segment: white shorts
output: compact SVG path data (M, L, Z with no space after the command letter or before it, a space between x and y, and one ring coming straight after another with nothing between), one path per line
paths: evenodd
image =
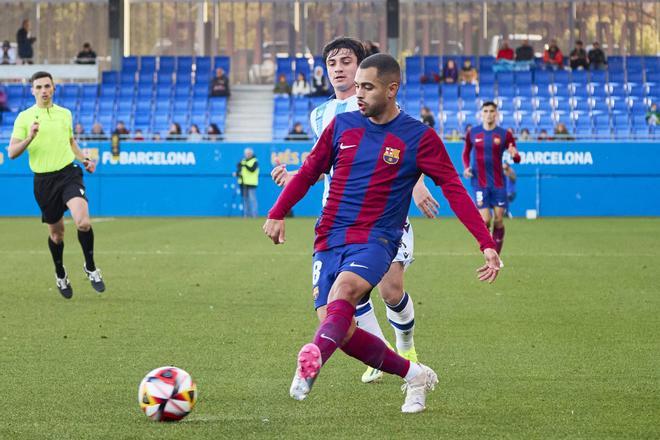
M414 243L413 230L408 218L407 217L404 227L403 233L397 254L392 262L401 262L404 267L404 271L414 260L413 254L414 248Z

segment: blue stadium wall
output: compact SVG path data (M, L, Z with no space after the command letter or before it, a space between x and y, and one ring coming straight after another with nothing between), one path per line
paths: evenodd
M233 216L242 214L234 172L246 146L253 147L260 163L260 184L258 190L259 214L265 215L279 193L269 176L270 169L277 161L288 164L289 169L298 168L313 145L309 142L252 143L242 144L127 142L123 143L119 161L113 159L108 142L92 142L84 144L90 156L98 158L99 164L96 174L85 176L93 216ZM518 175L517 198L511 206L513 216L524 216L527 210L537 210L540 216L660 216L660 159L657 142L531 142L518 145L523 154L523 162L514 166ZM31 216L39 214L32 192L32 178L26 156L12 161L0 152L0 216ZM323 185L318 183L293 211L296 216L316 216L319 212ZM458 170L462 170L461 157L462 143L448 141L447 148ZM441 213L448 216L452 213L437 187L431 189L441 202ZM415 206L410 212L414 215L421 215Z

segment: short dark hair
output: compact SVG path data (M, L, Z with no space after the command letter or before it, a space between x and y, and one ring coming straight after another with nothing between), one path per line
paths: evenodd
M380 53L369 56L361 62L359 67L362 69L372 68L373 67L377 69L377 76L380 78L389 77L397 82L401 82L401 71L398 61L392 56L385 53Z
M43 78L49 78L53 83L53 78L51 74L49 72L41 71L37 71L32 75L30 79L30 83L32 84L35 80Z
M352 51L356 57L358 65L366 58L366 51L361 41L348 37L337 37L325 45L322 55L324 63L326 62L328 57L336 55L341 49L346 49Z
M482 103L481 109L482 109L486 107L492 107L496 110L498 109L497 104L493 101L486 101Z

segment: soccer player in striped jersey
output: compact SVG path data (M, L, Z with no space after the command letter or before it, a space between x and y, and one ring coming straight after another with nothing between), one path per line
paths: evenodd
M314 109L310 116L310 124L317 139L337 114L358 110L354 79L359 63L367 56L363 44L357 40L341 36L324 46L323 55L328 72L329 79L335 90L335 96ZM399 249L388 272L378 286L378 290L386 306L386 315L395 332L397 349L400 354L413 362L417 362L417 355L414 344L414 328L415 322L413 300L404 289L404 272L413 261L414 240L412 227L407 218L403 235ZM387 342L376 317L371 299L368 295L357 307L356 312L357 325ZM438 204L425 185L422 177L414 188L413 197L417 205L427 217L432 218L437 214ZM293 176L281 166L274 168L272 175L277 184L284 184ZM369 366L362 376L362 382L367 383L380 379L384 373ZM325 205L328 195L332 172L324 175L324 186L323 205ZM320 313L325 313L326 304L317 301L315 305Z
M483 102L481 111L483 122L482 126L472 128L466 135L464 148L462 157L464 169L463 176L471 180L474 200L488 229L493 221L492 235L497 245L496 252L501 253L505 234L504 223L504 216L508 206L508 201L505 177L502 164L504 151L508 150L515 163L521 162L512 133L497 125L498 118L497 105L491 101Z
M477 270L480 281L494 282L502 265L493 240L459 178L442 142L434 130L401 111L395 103L402 75L397 61L388 54L375 54L362 61L355 78L359 111L339 114L325 129L299 171L286 186L271 210L263 227L264 232L277 245L285 242L284 217L322 175L334 169L327 201L315 229L313 280L319 299L327 303L327 310L312 342L304 345L298 354L298 364L289 394L298 401L306 398L320 370L337 348L372 367L405 378L406 396L401 412L410 413L423 411L426 406L426 395L438 382L436 373L428 367L405 359L387 347L381 339L357 327L354 321L355 307L368 292L382 280L397 252L414 187L422 174L428 175L442 190L452 209L478 242L487 262Z

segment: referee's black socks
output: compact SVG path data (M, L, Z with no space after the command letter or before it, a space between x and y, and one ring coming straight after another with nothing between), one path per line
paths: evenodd
M48 240L48 244L55 266L56 273L58 278L64 278L66 274L63 264L63 257L64 241L58 244L53 241L49 235Z
M94 242L94 237L92 227L87 231L78 230L78 238L82 248L85 261L86 269L91 272L96 270L93 256Z

